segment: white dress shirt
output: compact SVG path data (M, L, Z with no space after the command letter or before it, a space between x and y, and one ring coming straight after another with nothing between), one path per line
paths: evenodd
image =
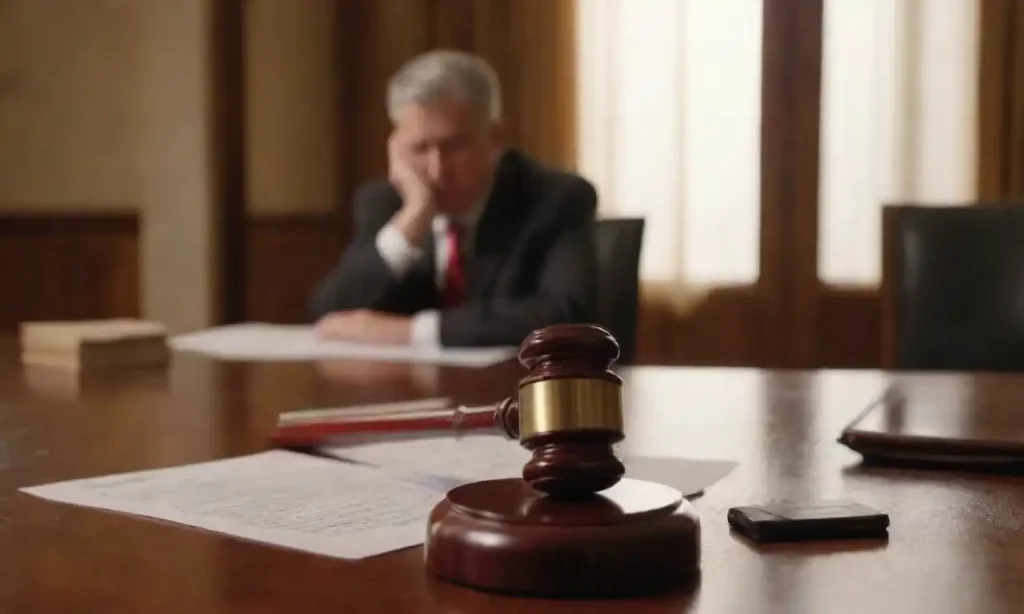
M404 277L424 256L424 250L409 243L404 234L389 222L377 234L375 244L377 250L389 268L396 277ZM412 317L411 344L426 347L440 347L440 313L438 309L419 311ZM435 248L436 287L443 292L448 262L448 244L446 240L449 223L448 217L438 215L432 221L432 232ZM460 224L464 228L460 244L461 256L464 263L470 255L480 211L464 218Z

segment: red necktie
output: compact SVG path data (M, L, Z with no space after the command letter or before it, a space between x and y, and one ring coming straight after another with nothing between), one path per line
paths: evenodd
M462 231L456 224L450 224L446 236L447 259L443 291L444 307L448 308L459 306L466 300L466 282L461 247Z

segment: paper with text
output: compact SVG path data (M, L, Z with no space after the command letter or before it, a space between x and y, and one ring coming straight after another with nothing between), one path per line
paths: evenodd
M352 343L319 339L311 326L247 323L219 327L177 335L168 342L174 350L198 353L226 360L264 361L361 360L389 362L424 363L446 366L485 367L504 362L515 355L516 348L432 348L401 345Z
M319 452L325 455L381 468L429 486L446 489L459 484L482 480L519 477L531 454L516 442L495 434L469 434L459 437L435 437L414 439L365 441L349 445L338 445L319 448ZM725 477L738 465L731 460L628 456L621 456L626 468L626 477L657 482L673 487L688 496L696 494Z
M251 540L332 557L355 559L422 544L429 512L439 500L436 490L403 481L374 468L280 450L247 456L173 468L153 470L57 483L22 489L25 493L49 500L155 518Z

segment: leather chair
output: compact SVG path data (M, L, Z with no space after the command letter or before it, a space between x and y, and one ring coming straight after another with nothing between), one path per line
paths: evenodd
M597 222L595 239L600 276L598 314L600 324L609 330L620 344L620 355L619 364L631 364L635 359L636 334L639 296L639 264L645 223L643 218L602 219Z
M894 342L890 367L906 370L1024 371L1024 205L992 203L955 207L903 206L886 208L885 217L885 267L888 280L883 282L883 294L890 323L884 335Z

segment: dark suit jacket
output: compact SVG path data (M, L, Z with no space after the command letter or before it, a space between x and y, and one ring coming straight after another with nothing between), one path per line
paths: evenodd
M581 177L545 168L516 151L508 151L500 160L491 196L480 219L472 252L466 266L468 301L461 307L442 310L440 317L440 340L446 346L517 345L532 331L550 324L588 322L595 318L598 276L593 236L597 199L594 187ZM429 234L422 247L426 256L403 278L394 276L374 246L377 233L401 207L401 198L387 181L374 181L359 187L354 198L355 236L336 267L317 285L310 305L315 319L337 310L370 309L404 315L440 307L440 294L437 288L434 237Z

